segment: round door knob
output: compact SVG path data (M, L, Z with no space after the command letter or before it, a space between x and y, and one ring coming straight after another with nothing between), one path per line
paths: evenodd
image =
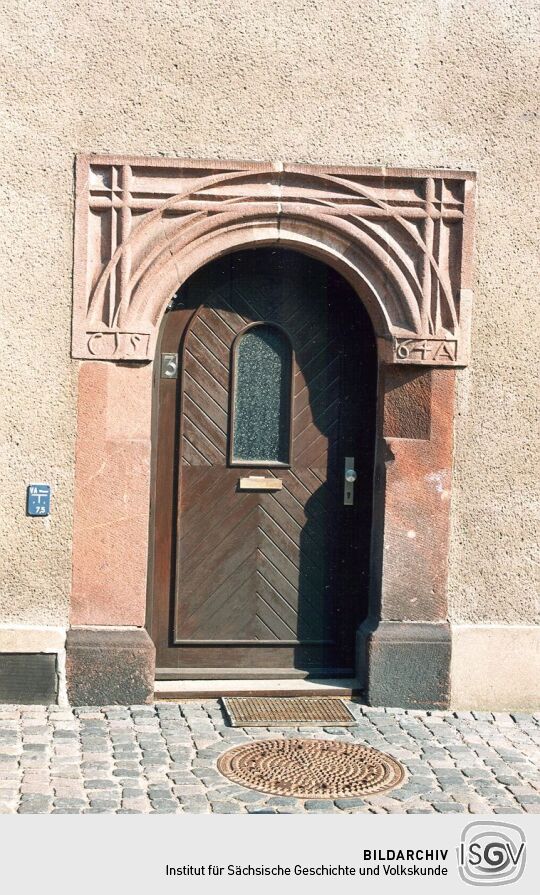
M345 480L349 483L353 483L355 482L357 478L357 474L355 470L353 469L347 469L345 475Z

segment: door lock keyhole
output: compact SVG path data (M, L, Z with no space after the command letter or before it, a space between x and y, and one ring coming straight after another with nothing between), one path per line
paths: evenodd
M346 457L344 467L344 505L351 506L354 504L354 484L357 478L357 473L355 469L355 462L354 457Z

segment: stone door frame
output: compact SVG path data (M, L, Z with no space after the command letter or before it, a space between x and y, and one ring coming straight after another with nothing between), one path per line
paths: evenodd
M450 634L447 619L447 574L455 369L469 362L472 238L474 224L475 176L470 172L298 166L275 163L213 162L159 158L84 156L77 159L73 334L72 355L80 360L73 558L72 628L67 637L68 694L73 702L146 701L153 697L152 645L145 631L152 457L151 432L153 363L161 319L175 291L196 269L233 250L258 245L281 245L304 252L335 268L349 281L370 315L378 342L379 386L370 616L358 633L358 674L371 704L443 708L449 701ZM99 683L91 669L100 667Z

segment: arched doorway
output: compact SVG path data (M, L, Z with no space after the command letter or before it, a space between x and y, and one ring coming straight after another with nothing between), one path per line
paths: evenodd
M155 471L151 610L148 629L157 648L157 677L354 676L356 631L367 615L374 455L377 366L375 338L367 312L349 284L329 266L296 252L274 246L233 252L199 269L177 292L162 323L158 351L154 429Z
M472 247L475 185L473 173L414 169L310 167L287 164L82 156L78 159L72 355L81 361L79 372L71 614L66 646L68 693L74 704L149 702L154 696L155 646L147 631L172 632L171 611L178 577L175 556L179 465L174 456L179 434L173 425L163 438L156 430L163 413L180 424L179 380L168 378L163 353L178 354L180 332L169 340L168 323L160 327L163 317L174 317L187 328L195 307L165 309L176 291L207 265L241 250L270 246L295 250L332 266L353 287L358 315L364 303L377 338L378 385L369 614L358 630L355 686L372 704L443 709L449 702L451 638L447 596L453 445L455 369L468 364L472 297ZM160 652L159 667L178 677L178 669ZM270 348L260 329L246 345ZM181 647L168 639L171 661ZM352 315L341 324L345 334ZM365 481L358 475L357 495Z

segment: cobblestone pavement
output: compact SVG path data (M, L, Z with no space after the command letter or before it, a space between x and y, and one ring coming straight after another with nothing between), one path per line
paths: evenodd
M350 703L358 723L351 728L262 728L236 729L228 727L218 700L159 703L155 706L65 708L33 706L0 706L0 813L273 813L473 813L540 813L540 714L530 715L477 712L432 712L374 709ZM408 768L408 780L401 788L379 796L335 800L304 800L266 795L231 783L216 770L216 758L230 747L262 737L299 736L321 738L336 738L368 744L394 756Z

